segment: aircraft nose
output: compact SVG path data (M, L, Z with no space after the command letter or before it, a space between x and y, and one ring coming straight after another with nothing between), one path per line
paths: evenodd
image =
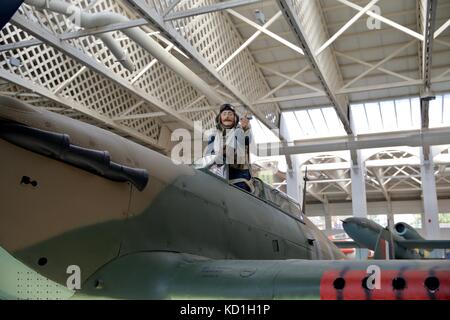
M357 223L357 219L353 217L349 217L349 218L344 219L346 220L340 220L344 223L342 224L346 224Z
M351 217L344 220L342 220L341 219L344 230L348 235L352 237L353 233L354 235L360 227L360 226L357 219Z

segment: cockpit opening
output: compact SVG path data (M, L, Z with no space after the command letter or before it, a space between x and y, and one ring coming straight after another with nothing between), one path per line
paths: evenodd
M247 191L234 185L235 181L229 181L224 175L223 165L217 165L214 161L214 155L206 156L194 162L193 167L196 169L211 175L240 190L240 191L248 193L259 199L272 205L273 206L303 222L304 220L300 205L293 199L286 194L270 186L257 177L253 177L249 180L242 179L242 181L249 185L250 192Z

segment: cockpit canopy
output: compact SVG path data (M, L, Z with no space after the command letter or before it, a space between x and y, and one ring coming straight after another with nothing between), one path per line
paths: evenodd
M259 199L272 205L292 216L303 221L303 217L300 206L297 202L286 194L276 189L265 183L260 178L253 177L251 182L254 190L251 194ZM223 166L214 163L215 155L208 155L194 162L193 167L197 169L221 179L225 182L228 182L223 173ZM248 192L242 189L237 188L243 192Z

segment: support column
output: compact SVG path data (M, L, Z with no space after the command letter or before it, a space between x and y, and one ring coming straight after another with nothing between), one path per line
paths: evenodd
M363 164L361 162L361 157L360 150L356 150L356 161L352 161L351 172L351 179L352 201L352 209L354 217L360 217L367 218L367 210L366 193L364 172L365 172ZM368 256L368 249L356 249L356 259L362 260L366 260Z
M288 169L286 173L287 194L295 200L301 205L303 200L303 180L300 173L299 162L296 155L291 155L292 165L292 169Z
M387 209L388 207L387 216L387 222L389 227L392 228L393 228L395 223L394 220L394 216L393 214L392 203L390 199L388 202L387 200Z
M323 203L324 212L325 226L325 234L328 236L332 234L332 227L331 214L330 205L328 201L324 202L326 203Z
M421 149L421 167L422 189L422 194L424 213L423 226L424 234L427 239L440 239L440 231L438 217L439 211L437 198L436 185L435 179L434 172L433 158L431 154L428 160L425 160L424 152Z
M327 236L331 235L332 233L332 224L331 215L327 213L325 216L325 220L326 232Z

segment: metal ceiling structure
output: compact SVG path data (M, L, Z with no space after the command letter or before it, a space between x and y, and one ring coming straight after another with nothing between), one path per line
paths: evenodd
M174 129L181 127L193 130L195 121L200 121L205 129L213 126L216 112L222 102L229 101L247 109L269 128L280 128L282 114L295 114L298 127L292 129L302 133L326 126L330 137L339 133L339 138L300 139L289 146L283 143L282 153L323 152L308 165L328 164L331 160L341 166L341 160L329 154L334 150L354 150L370 146L383 147L398 146L398 139L407 144L422 147L425 160L430 157L430 146L445 142L449 137L450 127L429 128L431 99L434 94L450 92L450 0L225 0L26 0L18 12L0 33L0 94L14 96L38 106L103 127L166 154L171 149L170 134ZM357 104L399 99L403 97L420 97L420 127L406 135L400 132L359 134L351 115ZM399 189L419 189L421 178L417 171L417 164L396 164L411 156L391 148L366 161L386 161L386 165L372 167L366 163L366 192L388 200L402 195ZM316 179L308 191L310 201L346 201L351 195L347 168L311 172ZM441 161L437 175L439 196L449 196L445 163ZM368 114L365 106L367 122L375 121Z

